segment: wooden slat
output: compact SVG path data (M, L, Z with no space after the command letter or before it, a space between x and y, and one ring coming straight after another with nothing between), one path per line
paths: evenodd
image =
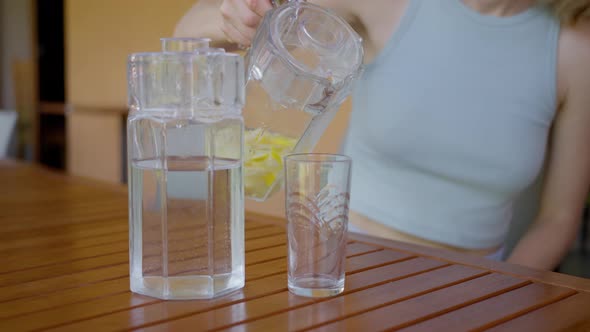
M100 282L82 287L71 288L47 294L19 299L0 303L0 319L12 318L63 306L76 304L98 299L102 297L110 297L127 293L129 289L129 277L121 278Z
M49 248L45 250L30 250L6 257L4 264L0 266L0 274L8 273L21 270L38 268L56 264L60 264L93 258L112 254L123 253L128 254L128 242L117 241L113 243L74 249L68 248Z
M445 314L401 330L407 332L433 331L437 330L450 331L467 331L485 329L549 304L553 303L572 295L576 294L575 290L536 283L534 283L514 290Z
M383 250L360 256L355 256L347 260L347 271L356 271L364 269L375 268L380 266L389 264L394 261L398 261L415 257L408 254L395 251L387 250Z
M3 202L17 202L22 201L25 193L27 199L34 199L38 197L43 197L49 200L53 200L55 195L59 196L65 194L70 194L75 192L88 196L90 195L98 198L107 193L126 193L126 187L122 185L115 185L87 178L77 177L70 177L58 172L34 165L3 161L0 161L2 169L2 178L3 184L9 185L13 190L10 192L0 192L0 197ZM48 191L57 186L61 191ZM27 183L26 187L17 185Z
M128 277L129 271L128 263L122 263L93 270L89 270L71 274L64 274L57 277L33 281L21 284L17 286L8 286L0 287L0 303L6 301L15 300L23 298L40 296L61 290L65 290L80 287L85 287L89 285L104 281Z
M114 219L121 219L126 218L126 215L117 211L113 212L105 211L105 213L91 215L82 212L78 215L66 214L68 215L58 214L53 214L47 213L41 216L34 216L28 215L24 217L15 217L0 219L8 227L4 231L9 234L13 231L30 230L41 230L51 228L55 228L59 229L63 226L74 225L86 225L91 228L96 224ZM41 224L39 220L44 220Z
M114 238L124 240L125 237L128 237L128 233L127 218L121 218L119 224L110 227L86 230L77 232L56 234L52 236L44 236L16 239L0 242L0 252L16 249L23 249L39 247L44 247L65 246L71 242L78 241L78 242L87 240L103 238L108 241Z
M32 250L41 251L47 248L69 248L73 250L79 248L83 248L92 246L110 244L114 242L124 241L128 239L128 235L124 233L116 233L112 234L107 234L86 238L78 238L74 236L67 240L52 242L43 242L36 245L32 245L28 247L7 249L2 251L2 255L10 255L25 250Z
M249 251L263 249L271 247L274 247L282 245L286 243L286 234L282 233L282 234L275 235L267 237L255 239L253 240L247 241L245 245L246 251Z
M358 254L363 254L369 252L381 251L383 249L382 248L375 246L369 245L362 243L353 242L348 244L346 248L347 254L348 257L354 256Z
M263 249L258 250L254 253L257 255L249 255L250 258L246 260L246 264L248 265L267 262L268 261L275 261L282 258L286 259L287 251L287 245L280 245L274 247Z
M114 295L101 298L97 298L91 301L46 310L14 318L4 319L0 321L0 330L5 331L29 331L42 329L55 324L64 324L94 317L118 311L158 302L158 300L150 297L136 295L126 292L124 294Z
M128 252L121 252L97 257L73 261L65 263L45 266L39 268L29 269L8 273L0 274L0 289L12 285L25 284L29 282L51 278L58 277L65 274L72 274L83 271L87 271L107 266L119 265L128 263L129 256Z
M118 192L109 191L94 193L88 191L88 188L73 186L66 190L55 192L50 195L43 193L43 188L39 188L33 191L26 191L16 196L3 196L0 204L6 207L11 206L16 208L5 210L1 217L6 218L12 216L44 216L47 214L64 214L62 215L77 214L84 215L84 213L110 212L115 211L127 214L126 200L122 201L121 198L125 198L123 192ZM80 195L84 198L94 198L91 200L78 200L74 199L73 195ZM23 194L27 195L26 200L17 200L16 197L24 195ZM32 209L31 207L31 203L45 204ZM31 228L32 224L21 225L27 228ZM59 182L50 184L54 186L59 186Z
M49 227L44 227L34 228L29 225L27 229L7 231L0 231L0 241L8 241L25 238L38 237L50 237L64 233L77 233L91 230L115 227L119 226L122 222L119 220L112 220L110 213L105 213L101 220L96 222L56 225ZM116 212L115 217L126 217L126 215L121 214L121 210ZM18 223L23 223L27 224L26 217L25 220L19 218ZM6 219L9 223L10 219L4 217L0 217L0 219ZM81 210L79 217L82 217L84 212ZM58 220L55 220L56 224Z
M35 228L48 227L56 227L56 224L61 223L68 225L84 223L86 219L99 217L103 217L103 221L109 220L109 216L118 217L123 217L127 216L127 211L121 206L120 201L116 204L109 203L112 198L99 199L95 197L95 205L91 207L73 205L68 201L72 198L55 198L50 201L30 201L18 207L19 204L10 204L10 207L6 206L2 206L5 211L8 210L12 212L3 214L0 218L7 222L14 221L15 223L6 226L14 226L7 229L2 230L3 233L11 233L15 231L17 227L21 229L30 230ZM31 205L39 205L37 209L29 212ZM26 223L21 223L26 220Z
M278 235L285 234L285 230L278 227L264 225L263 227L259 226L256 228L250 229L246 228L245 234L245 238L247 241Z
M344 299L350 299L349 304L361 298L377 296L376 302L385 297L389 299L407 296L417 289L426 289L436 287L447 283L472 277L485 272L470 268L458 269L448 274L443 262L421 258L416 258L353 274L346 277L345 291L340 296L327 299L314 299L298 297L288 292L284 292L223 308L214 312L210 311L178 320L175 320L147 328L148 331L186 330L199 325L197 322L207 322L201 329L222 329L241 322L254 321L246 326L248 330L261 331L272 331L297 330L313 324L312 320L327 319L341 313L340 309L344 307ZM414 282L409 280L427 281L423 283ZM436 278L444 274L445 278ZM408 288L409 283L415 286Z
M532 312L509 321L487 330L491 332L503 332L524 331L547 332L559 331L578 332L586 332L590 331L590 293L580 293Z
M315 328L314 331L359 331L368 325L378 326L383 329L390 329L399 328L446 313L459 308L525 285L530 282L521 279L499 274L490 274L448 287L400 302L377 307L370 308L357 312L352 316L341 320L342 316L335 322Z

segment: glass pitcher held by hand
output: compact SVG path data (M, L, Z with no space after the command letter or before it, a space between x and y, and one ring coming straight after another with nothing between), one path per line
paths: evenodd
M164 299L195 299L217 297L244 286L244 218L242 172L243 130L242 108L244 104L244 65L241 57L208 47L208 39L164 39L164 52L134 54L129 57L128 68L129 97L128 140L130 227L130 282L132 291Z
M348 23L328 10L305 2L294 1L283 4L267 13L258 29L246 58L247 64L247 103L243 113L245 122L244 188L246 197L262 202L280 188L282 183L283 157L287 154L295 152L311 152L341 104L350 93L354 82L361 73L363 60L362 40Z

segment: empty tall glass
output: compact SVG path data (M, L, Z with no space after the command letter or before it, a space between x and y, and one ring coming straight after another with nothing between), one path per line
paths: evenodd
M285 157L286 201L286 212L288 224L288 287L291 292L297 295L313 297L323 297L337 295L344 290L345 270L344 264L349 205L351 160L348 156L325 154L293 154Z

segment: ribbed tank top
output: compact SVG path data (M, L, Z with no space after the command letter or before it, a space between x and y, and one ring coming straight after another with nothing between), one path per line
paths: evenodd
M396 31L376 59L368 65L353 94L353 110L342 152L353 158L351 209L394 229L423 238L463 248L487 248L501 244L507 234L515 198L536 179L543 165L549 132L557 108L556 83L556 65L559 24L546 7L537 6L511 17L485 16L469 8L460 0L411 0Z

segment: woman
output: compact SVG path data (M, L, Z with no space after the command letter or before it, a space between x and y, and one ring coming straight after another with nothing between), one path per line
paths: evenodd
M531 0L375 0L370 3L354 0L316 0L317 4L331 8L350 22L365 40L367 68L353 95L353 111L343 151L354 159L351 228L373 235L494 257L500 256L510 221L514 199L536 179L545 164L543 192L536 220L508 258L510 262L541 269L553 269L569 249L578 232L580 216L590 183L590 43L590 0L546 0L544 4ZM248 46L264 13L272 7L267 0L234 0L214 1L200 0L181 21L176 30L177 36L209 36L215 39Z

